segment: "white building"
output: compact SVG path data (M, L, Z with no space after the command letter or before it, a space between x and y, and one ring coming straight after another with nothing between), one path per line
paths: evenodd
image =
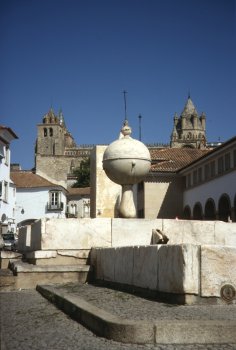
M16 223L18 227L31 223L40 218L65 218L67 200L66 195L67 191L61 186L52 183L40 176L30 171L19 171L11 171L11 178L16 186L16 204L15 213Z
M8 231L15 231L15 214L14 210L15 204L15 186L12 182L10 178L10 144L12 140L18 139L17 135L13 132L11 128L2 126L0 124L0 234L4 233Z
M90 217L90 187L86 187L84 188L68 188L67 191L68 191L67 198L67 212L66 214L68 218L83 218Z
M236 222L236 137L234 137L183 168L179 172L180 175L185 177L185 188L183 194L183 205L184 217L188 219L196 219L232 221Z

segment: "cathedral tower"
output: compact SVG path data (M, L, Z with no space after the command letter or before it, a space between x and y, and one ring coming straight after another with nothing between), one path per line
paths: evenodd
M88 150L81 158L81 153L83 153L76 144L72 136L67 130L62 112L61 110L58 115L55 114L52 108L44 116L41 123L37 125L37 137L35 151L35 168L36 174L42 176L52 182L67 188L69 185L68 179L73 177L73 169L79 166L81 159L89 154Z
M206 117L203 112L199 118L198 113L189 95L183 111L179 117L175 112L174 121L174 125L173 130L171 135L171 139L170 146L176 148L186 147L193 148L204 149L206 146Z
M52 108L51 108L47 114L43 118L42 124L38 124L38 130L36 150L36 154L45 155L64 155L65 149L69 143L71 147L76 146L72 137L68 132L66 128L62 111L60 111L58 116L56 116Z

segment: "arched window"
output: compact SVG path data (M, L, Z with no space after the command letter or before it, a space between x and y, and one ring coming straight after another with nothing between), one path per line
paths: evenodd
M51 128L50 127L49 132L49 133L52 138L53 134L53 129Z
M205 208L205 212L204 210L205 215L203 216L205 216L205 220L215 220L216 218L216 212L215 203L213 199L211 198L210 198L206 201Z
M195 204L193 210L193 219L196 220L202 220L203 218L202 211L202 207L200 203L199 202Z
M231 219L231 210L230 199L228 195L227 194L223 194L220 198L218 204L218 212L219 220L227 222Z
M191 210L189 206L187 206L189 205L185 206L183 213L183 218L187 220L190 220L191 218Z
M47 128L44 128L44 137L48 136L47 135Z

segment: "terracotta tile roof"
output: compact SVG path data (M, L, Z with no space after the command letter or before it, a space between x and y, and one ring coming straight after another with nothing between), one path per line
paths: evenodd
M47 187L62 188L62 186L60 186L49 181L40 176L35 174L30 171L14 171L10 173L11 180L15 183L15 184L17 188L32 188Z
M211 150L203 150L187 148L164 148L160 149L150 149L151 159L152 159L151 172L174 172L185 166L195 160L209 152Z
M69 196L78 195L90 195L90 187L86 187L84 188L69 188L67 189Z

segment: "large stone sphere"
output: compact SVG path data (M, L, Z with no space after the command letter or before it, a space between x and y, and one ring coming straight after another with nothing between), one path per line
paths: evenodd
M104 153L103 160L103 168L109 178L114 182L121 185L129 185L137 183L143 180L144 176L150 171L151 161L150 154L148 148L141 142L132 138L128 135L127 135L113 142L109 145Z

